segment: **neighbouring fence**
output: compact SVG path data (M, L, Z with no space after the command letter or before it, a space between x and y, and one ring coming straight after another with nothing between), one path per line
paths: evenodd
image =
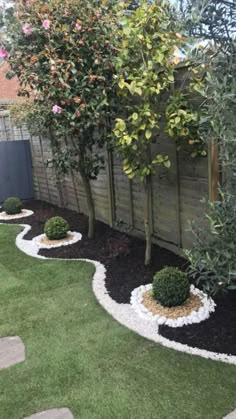
M30 146L29 141L22 140L17 142L7 141L1 141L0 144L0 204L9 196L16 196L23 200L31 199L33 196L33 183L32 170Z
M153 239L164 246L176 250L191 246L192 238L187 229L189 220L203 217L203 205L200 201L202 197L208 195L209 181L208 159L204 157L193 159L188 155L178 151L175 143L163 133L158 137L157 143L152 146L152 154L161 152L169 155L171 163L170 169L166 170L159 168L152 180L152 215L151 213ZM122 171L121 163L115 154L105 152L105 170L101 171L97 180L92 182L92 189L97 219L116 227L124 226L129 227L131 232L142 235L144 230L143 221L143 209L144 199L143 188L138 179L130 181ZM57 181L53 169L45 167L44 162L52 156L50 141L45 137L32 137L26 129L14 127L10 120L8 112L4 106L0 112L0 140L29 140L31 147L34 189L34 198L42 200L86 214L87 208L85 195L82 183L78 174L66 176L63 181Z

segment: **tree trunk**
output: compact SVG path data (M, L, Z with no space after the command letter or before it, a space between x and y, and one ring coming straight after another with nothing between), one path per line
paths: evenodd
M146 266L150 264L151 260L151 250L152 244L151 235L150 216L150 212L151 192L151 176L147 176L145 180L145 186L144 190L145 190L144 211L144 217L145 237L146 241L145 256L145 264Z
M84 174L81 174L82 180L84 185L87 202L88 210L89 223L88 230L88 237L92 239L93 237L94 239L95 227L95 214L94 203L93 201L91 188L90 181Z

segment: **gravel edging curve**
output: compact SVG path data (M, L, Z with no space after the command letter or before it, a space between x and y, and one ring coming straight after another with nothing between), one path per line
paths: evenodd
M60 242L58 243L53 243L47 244L40 241L45 238L46 238L46 234L41 234L33 238L32 241L37 244L38 248L41 249L48 249L61 247L71 245L78 242L78 241L82 240L82 234L78 232L74 231L68 231L68 235L69 234L72 236L70 240L60 240Z
M93 279L92 288L97 299L106 311L116 320L124 326L133 331L141 336L167 347L175 350L193 355L197 355L204 358L223 362L236 365L236 356L225 354L221 354L190 346L178 342L172 341L158 334L158 328L156 324L151 323L144 319L141 322L139 316L133 309L130 304L119 304L112 299L109 295L105 285L106 269L104 265L97 261L84 258L78 259L67 259L49 258L38 254L39 248L32 240L24 240L24 236L28 233L32 226L25 224L19 224L24 229L16 236L16 246L27 255L35 258L47 260L60 260L83 261L94 264L96 270Z
M15 220L32 216L34 213L34 211L27 209L22 209L20 213L15 214L11 214L11 215L6 213L5 211L1 212L0 213L0 221L8 221Z
M150 322L155 322L159 325L165 324L170 327L179 327L190 324L199 323L209 318L210 314L215 311L215 307L216 305L212 298L208 298L207 295L193 285L191 283L190 290L191 295L197 295L201 301L202 305L197 311L193 310L190 314L174 319L169 318L159 314L153 314L143 303L143 296L146 291L152 291L152 284L148 284L146 285L142 285L132 291L130 301L131 305L140 317L145 318Z

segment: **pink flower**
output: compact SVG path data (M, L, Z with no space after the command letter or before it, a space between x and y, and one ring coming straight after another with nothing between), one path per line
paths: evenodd
M0 58L7 59L9 55L6 49L2 48L0 50Z
M31 35L33 32L33 30L30 24L26 23L22 26L23 33L26 35Z
M42 25L45 30L46 28L46 30L50 28L51 22L50 20L46 19L42 22Z
M79 32L82 28L82 22L79 20L78 19L75 25L75 27Z
M62 108L60 106L56 105L55 104L52 108L53 113L56 114L60 114L62 112Z

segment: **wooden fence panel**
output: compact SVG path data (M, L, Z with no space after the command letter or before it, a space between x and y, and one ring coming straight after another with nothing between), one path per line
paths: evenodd
M154 157L157 153L168 154L172 166L168 169L158 168L152 179L152 221L153 239L160 242L163 246L171 247L176 251L181 248L191 246L192 240L190 233L186 231L188 226L188 220L202 217L203 206L200 201L202 197L208 195L208 158L193 159L182 152L177 151L175 142L171 140L164 134L162 129L155 144L151 146L151 153ZM119 158L114 154L104 152L105 162L105 169L101 171L97 180L91 182L96 214L97 219L114 226L118 225L122 222L133 229L134 233L144 234L143 217L144 191L141 182L137 179L130 181L123 172ZM6 140L29 139L31 146L35 198L42 200L80 212L87 213L87 207L83 184L78 173L67 175L63 180L57 181L54 170L45 166L45 161L52 156L51 143L47 137L31 137L25 128L20 129L13 126L6 110L0 117L0 140Z

